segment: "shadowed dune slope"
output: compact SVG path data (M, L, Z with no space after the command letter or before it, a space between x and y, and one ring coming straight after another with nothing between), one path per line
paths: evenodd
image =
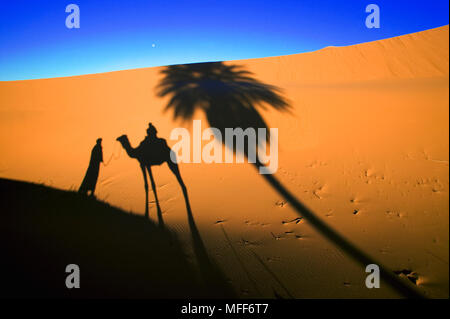
M36 184L0 179L0 208L2 221L0 225L1 272L3 276L1 291L2 297L97 297L154 298L231 296L231 292L224 287L215 286L213 291L206 289L195 270L182 251L175 235L167 229L162 229L140 216L132 215L94 199L85 197L72 192L58 190ZM65 285L66 274L64 268L69 264L76 264L80 266L80 289L67 289Z

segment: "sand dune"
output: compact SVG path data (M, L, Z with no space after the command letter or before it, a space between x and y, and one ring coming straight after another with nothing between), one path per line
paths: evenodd
M448 297L449 208L448 204L449 86L449 53L448 26L385 40L345 47L331 47L311 53L269 58L226 62L241 65L260 81L280 87L293 106L291 114L267 110L261 112L269 125L279 129L279 169L276 175L290 190L328 223L365 251L404 277L416 278L417 287L430 297ZM147 68L73 77L24 81L0 82L0 176L45 184L64 189L76 189L81 182L88 164L90 151L97 137L103 137L104 156L109 165L101 168L97 194L100 199L126 210L141 214L144 210L144 186L138 163L127 156L114 139L126 132L134 147L143 139L149 120L155 124L161 137L167 138L174 127L192 128L190 123L172 122L172 113L163 111L168 99L157 98L155 91L162 68ZM241 297L364 297L398 297L386 286L369 291L364 284L366 273L333 245L322 238L288 206L249 164L181 164L180 169L189 191L195 218L208 252L222 268ZM165 222L184 239L184 248L194 261L182 192L166 165L153 169ZM155 205L151 204L150 218L156 219ZM202 113L193 117L207 123Z

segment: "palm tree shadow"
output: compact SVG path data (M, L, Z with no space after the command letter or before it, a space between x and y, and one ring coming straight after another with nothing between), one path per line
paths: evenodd
M194 112L198 109L204 111L210 125L218 129L224 137L226 128L235 128L239 127L243 129L252 128L256 130L260 128L268 129L268 125L259 112L258 108L265 109L269 106L280 111L289 111L290 107L289 103L281 94L281 90L274 86L263 83L253 78L251 73L236 65L226 65L220 61L210 63L199 63L169 66L162 70L163 78L157 88L157 94L161 97L167 96L171 97L164 111L173 110L173 116L175 120L179 118L187 121L192 119ZM243 150L248 149L244 146ZM225 145L231 147L233 145Z
M243 129L252 128L256 131L260 128L268 129L267 124L259 112L260 109L272 108L276 110L285 112L290 110L289 102L283 97L280 89L274 86L263 83L254 78L251 73L236 65L229 65L222 62L211 62L168 66L161 71L162 78L157 88L157 96L170 98L164 110L172 110L174 119L191 120L195 111L200 110L204 112L210 125L219 130L221 134L225 136L225 128L239 128ZM365 268L368 264L378 264L381 277L398 292L404 296L414 298L422 298L420 294L407 283L400 280L394 273L375 261L329 226L320 219L281 184L276 177L270 174L263 174L262 177L282 196L293 206L297 213L306 219L323 235ZM229 141L223 140L224 144L234 152L244 152L244 156L248 156L249 148L245 146L237 151ZM254 166L259 170L264 166L257 156ZM256 148L266 145L256 144ZM258 143L262 142L258 138Z

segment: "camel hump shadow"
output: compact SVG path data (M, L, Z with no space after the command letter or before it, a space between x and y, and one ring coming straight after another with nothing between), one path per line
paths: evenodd
M166 162L170 166L172 163L176 165L176 162L172 162L172 158L176 156L168 145L166 140L158 137L148 141L147 137L140 143L138 147L134 148L132 147L130 142L128 136L124 134L116 139L119 141L126 151L129 156L138 160L140 164L144 164L146 166L155 166L160 165Z
M138 148L142 150L143 154L143 158L146 160L144 164L149 165L160 165L166 162L172 161L170 155L172 151L168 145L166 139L156 137L150 142L146 142L146 138L142 141Z

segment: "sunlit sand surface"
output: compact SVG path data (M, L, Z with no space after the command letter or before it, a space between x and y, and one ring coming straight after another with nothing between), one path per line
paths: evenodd
M430 298L448 298L449 208L449 78L449 32L446 26L400 37L346 47L332 47L314 52L288 56L227 62L240 65L252 72L259 81L280 87L293 106L291 114L269 110L261 111L269 126L279 129L279 167L276 177L319 216L353 243L403 277L412 281ZM173 145L168 136L174 127L192 128L192 122L173 122L171 111L163 112L167 99L158 98L155 91L162 68L147 68L83 76L0 83L0 177L35 182L67 190L78 188L83 178L95 140L102 136L104 157L108 165L101 167L97 191L97 198L135 214L143 214L145 197L143 178L137 161L128 157L115 139L125 133L135 148L144 137L150 120L157 128L159 135ZM187 186L196 223L209 254L221 268L240 297L325 298L387 298L400 297L382 282L380 289L367 289L364 283L367 275L362 268L314 230L270 187L250 164L202 164L180 164L181 174ZM180 236L190 260L195 263L182 191L166 164L153 169L165 224ZM156 220L156 208L150 191L150 218ZM207 122L202 113L194 115L206 129Z

